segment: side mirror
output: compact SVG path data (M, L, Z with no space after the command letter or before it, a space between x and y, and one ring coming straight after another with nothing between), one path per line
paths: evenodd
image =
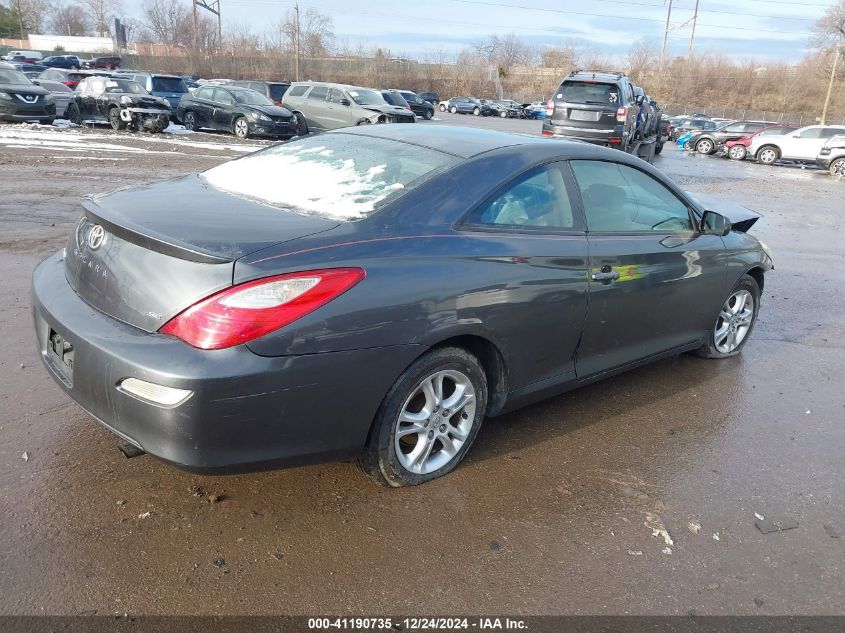
M340 101L340 104L346 106L350 106L351 104L350 100L346 98L342 98Z
M731 222L723 215L710 211L705 211L701 221L701 234L712 235L725 236L729 234L732 228Z
M38 79L36 78L37 79L33 79L29 80L35 85L39 85L40 87L40 83Z

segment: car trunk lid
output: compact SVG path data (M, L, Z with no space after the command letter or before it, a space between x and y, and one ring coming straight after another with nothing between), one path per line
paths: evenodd
M195 174L170 181L83 199L84 214L69 238L65 252L65 272L69 283L81 298L98 310L121 321L149 332L156 331L171 318L197 301L232 284L234 261L243 256L273 245L325 231L337 226L338 222L266 205L214 189Z

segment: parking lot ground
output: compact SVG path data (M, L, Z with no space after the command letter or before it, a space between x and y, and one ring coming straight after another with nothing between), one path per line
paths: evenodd
M690 190L725 196L764 214L753 232L771 246L776 268L767 277L759 323L741 358L710 362L687 356L660 362L487 422L464 464L449 476L415 489L377 489L348 462L222 478L183 473L148 456L127 459L117 450L118 440L70 401L48 376L37 357L30 320L29 277L39 259L61 248L79 212L78 196L197 171L261 145L212 134L141 137L100 129L81 132L0 127L0 430L0 614L491 614L842 614L845 603L845 418L845 219L841 203L845 186L814 170L761 166L681 153L669 146L655 164ZM444 114L429 125L461 124L535 132L539 122L489 120ZM764 534L755 525L755 513L768 519L797 522L797 528Z

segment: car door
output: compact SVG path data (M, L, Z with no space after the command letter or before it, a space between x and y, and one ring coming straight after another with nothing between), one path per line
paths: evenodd
M331 122L331 117L329 112L327 99L329 90L326 86L314 86L307 95L305 101L302 106L306 114L309 127L321 130L333 129Z
M347 122L351 106L351 99L342 90L335 88L331 88L328 93L326 105L324 105L326 126L331 129L349 126L351 123Z
M464 255L477 258L484 265L497 267L503 281L490 283L485 302L502 304L490 313L486 325L506 338L511 352L508 360L510 388L516 391L542 391L546 385L550 388L575 377L575 354L587 308L587 239L566 163L555 162L533 168L502 187L469 215L460 228L478 236L476 252Z
M233 121L235 113L235 104L234 99L229 92L221 88L215 88L213 95L212 120L212 128L231 132L233 129Z
M748 132L748 126L744 123L740 122L729 125L725 127L722 130L712 133L717 143L721 143L730 140L742 137L746 133ZM756 129L751 131L757 131Z
M823 145L822 136L823 128L820 126L810 126L785 135L781 143L781 157L786 159L805 160L815 159L821 146Z
M192 97L190 107L185 110L190 109L194 114L197 127L212 127L211 114L213 107L213 98L214 88L210 87L204 87L197 90Z
M590 283L589 306L576 363L579 378L597 374L693 343L704 337L724 297L726 274L725 246L720 236L698 234L696 215L688 202L676 191L653 175L632 166L611 161L573 160L571 164L585 214L588 232Z

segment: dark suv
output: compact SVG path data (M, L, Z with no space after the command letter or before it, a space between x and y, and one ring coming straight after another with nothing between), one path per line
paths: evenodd
M590 71L575 70L571 72L562 82L549 103L542 130L543 136L569 138L620 149L627 151L635 131L637 113L633 85L622 72Z
M233 81L230 85L255 90L259 92L269 99L277 106L281 106L283 102L283 98L285 93L290 86L290 82L279 82L252 80Z
M739 121L723 125L714 130L693 131L688 145L699 153L708 155L722 149L727 141L735 140L760 131L775 124L771 122L751 121Z

